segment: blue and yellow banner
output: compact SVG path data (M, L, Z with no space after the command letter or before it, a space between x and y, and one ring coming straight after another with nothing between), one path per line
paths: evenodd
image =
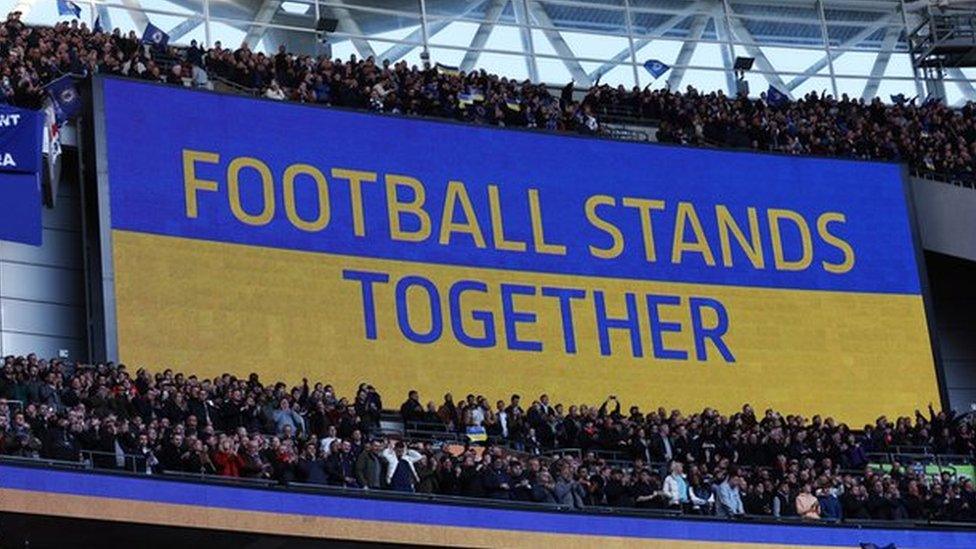
M728 411L747 403L791 412L832 414L847 421L870 422L880 413L906 414L939 398L904 182L898 165L654 146L365 114L217 95L106 78L103 85L119 357L124 361L212 374L256 371L269 378L326 380L348 390L366 380L394 399L416 388L425 400L439 400L444 391L483 393L491 398L546 393L559 402L601 402L609 393L644 407L717 408Z

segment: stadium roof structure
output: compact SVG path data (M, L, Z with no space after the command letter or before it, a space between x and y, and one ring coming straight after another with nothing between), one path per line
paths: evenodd
M753 96L772 86L795 98L812 91L891 101L893 96L916 97L943 96L950 105L976 99L976 68L956 67L924 71L913 67L909 46L911 33L923 25L928 11L949 9L976 17L972 1L942 0L943 7L931 7L926 0L585 0L118 0L110 2L76 0L89 24L98 18L102 27L142 32L149 20L170 34L170 43L216 43L236 49L242 42L259 51L274 52L283 44L289 51L347 57L351 54L421 64L424 58L466 70L483 69L505 76L562 85L571 80L583 88L597 82L614 85L682 88L690 84L703 91L720 89L733 94L737 88L734 59L741 56L755 59L754 67L743 75ZM28 23L50 24L58 19L56 0L0 0L0 5L18 6ZM658 79L643 67L648 60L658 60L671 69ZM316 27L321 18L333 19L337 30L323 34Z

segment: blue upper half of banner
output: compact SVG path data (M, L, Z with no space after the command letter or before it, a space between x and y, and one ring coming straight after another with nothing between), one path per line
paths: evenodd
M3 205L3 210L0 214L0 240L16 242L38 246L42 244L42 225L40 179L40 174L28 174L12 172L0 172L0 205Z
M209 93L116 79L102 79L113 229L279 248L425 263L611 278L756 287L909 294L920 294L919 274L903 171L900 165L650 145L351 112Z
M41 165L43 117L41 112L23 109L0 103L0 172L38 173Z

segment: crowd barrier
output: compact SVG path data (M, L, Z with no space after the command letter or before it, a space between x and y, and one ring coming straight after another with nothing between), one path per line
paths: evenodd
M75 469L30 461L0 458L0 512L79 518L330 539L349 539L388 543L506 547L543 543L559 543L571 546L620 545L640 544L651 547L703 548L708 547L855 547L870 543L880 547L891 544L900 549L930 547L957 549L976 547L976 530L959 524L869 523L833 525L763 520L728 521L711 518L676 518L667 514L604 509L582 512L556 507L411 494L400 495L387 492L334 489L304 485L278 486L268 482L245 482L192 475L160 476Z

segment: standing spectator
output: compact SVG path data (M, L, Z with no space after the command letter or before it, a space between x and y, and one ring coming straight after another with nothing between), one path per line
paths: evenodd
M414 492L416 483L420 480L413 465L423 457L416 450L407 448L403 441L392 443L382 453L387 462L387 475L386 482L391 490L403 492ZM415 391L410 392L415 395Z

